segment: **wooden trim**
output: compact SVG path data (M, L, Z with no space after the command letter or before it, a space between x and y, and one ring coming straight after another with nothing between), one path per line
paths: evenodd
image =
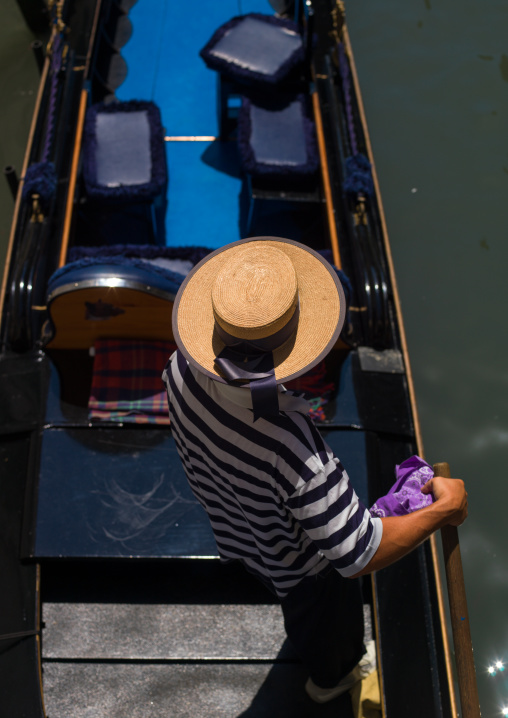
M320 160L321 171L324 190L331 246L334 264L338 269L342 269L335 218L335 212L331 190L328 164L321 112L317 90L315 88L312 94L312 100Z
M84 69L85 71L85 78L88 78L89 75L93 52L95 45L95 41L98 29L100 16L102 8L102 0L98 0L96 6L90 37Z
M386 718L386 708L383 688L384 684L382 668L381 651L381 647L378 639L376 642L377 668L378 672L381 707L382 718ZM373 611L374 629L375 629L374 633L377 638L380 634L377 607L377 591L375 579L375 572L370 574L371 581L372 597Z
M163 141L170 142L212 142L217 140L217 136L165 136Z
M41 703L44 718L47 716L45 708L42 672L42 656L41 633L42 628L41 625L41 569L40 564L36 564L36 596L37 610L36 625L37 629L36 640L38 665L39 683Z
M449 686L451 707L451 713L454 718L458 715L458 711L451 662L451 650L448 632L446 629L446 621L444 592L439 565L436 532L429 537L432 560L436 576L436 590L438 601L438 609L442 631L442 637L445 656L446 673Z
M386 253L393 293L393 297L399 325L401 345L405 366L414 424L418 455L424 456L423 443L411 368L399 294L395 275L392 252L389 242L386 222L372 150L362 98L360 93L358 77L347 27L343 27L343 39L350 62L351 73L357 99L359 112L364 131L368 157L372 165L372 173L376 194L382 228L383 238ZM431 535L430 540L431 552L436 582L436 589L444 652L451 707L451 714L454 718L458 715L457 704L453 679L451 654L444 607L442 579L438 560L435 535Z
M81 93L73 154L68 190L64 222L58 267L62 267L66 262L70 231L72 219L76 182L80 157L82 136L88 97L87 89L83 89Z

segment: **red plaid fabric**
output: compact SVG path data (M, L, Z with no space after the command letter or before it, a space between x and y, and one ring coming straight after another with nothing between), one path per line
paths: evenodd
M168 358L177 349L173 342L101 339L96 341L92 387L88 405L90 419L137 423L169 424L166 393L162 382L161 375Z
M330 395L335 389L334 383L326 380L326 367L324 360L300 377L289 382L283 382L286 390L302 393L309 402L311 406L309 416L315 421L324 421L326 418L323 408L328 401Z

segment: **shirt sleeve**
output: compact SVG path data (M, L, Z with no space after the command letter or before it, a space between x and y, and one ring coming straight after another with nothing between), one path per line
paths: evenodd
M367 565L377 550L381 541L383 528L381 519L372 517L369 511L361 502L352 487L348 475L337 458L330 453L326 462L320 461L314 476L301 485L295 493L286 500L287 506L300 525L319 550L344 577L355 575Z

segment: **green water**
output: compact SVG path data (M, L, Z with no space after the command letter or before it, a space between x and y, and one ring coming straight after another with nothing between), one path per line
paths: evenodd
M508 545L504 531L508 489L505 472L508 458L508 338L506 312L508 305L508 241L508 4L499 0L440 0L382 0L355 0L347 4L348 19L384 204L402 304L419 409L426 457L430 462L449 461L453 474L467 481L471 518L459 529L483 716L495 718L508 703L508 670L489 678L487 668L494 659L508 659Z
M25 24L15 0L0 0L0 96L1 100L0 123L0 169L2 173L6 165L13 165L16 169L19 178L39 81L39 74L30 43L35 39ZM13 199L4 177L0 177L0 259L2 270L7 246L13 208Z
M508 702L508 670L489 678L486 668L495 660L508 660L508 545L504 535L504 512L508 499L504 470L508 455L508 366L505 358L508 347L505 314L508 303L508 284L503 276L508 263L508 75L508 3L504 0L440 0L350 0L346 7L386 215L406 326L427 460L450 462L453 474L466 480L470 499L470 518L460 530L460 535L483 717L496 718ZM39 75L30 48L31 34L25 27L14 0L0 1L0 157L1 165L14 164L20 170ZM0 259L5 253L13 204L5 183L0 182Z

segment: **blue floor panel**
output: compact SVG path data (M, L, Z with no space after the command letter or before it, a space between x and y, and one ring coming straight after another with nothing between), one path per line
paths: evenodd
M167 134L180 136L201 135L215 136L217 132L215 97L216 75L207 68L198 54L217 27L239 13L256 12L273 13L267 0L223 0L206 2L206 13L200 12L188 4L177 0L139 0L129 15L133 26L133 35L121 52L127 64L129 72L125 81L116 93L119 100L138 99L150 99L157 103L161 109Z
M121 53L127 64L127 78L115 93L119 100L124 101L134 99L151 100L153 96L160 55L160 48L163 41L165 20L167 9L167 3L159 0L139 0L129 14L133 29L131 38L122 50Z
M118 100L144 99L154 101L160 108L166 135L172 137L217 136L216 92L216 74L208 69L198 54L217 27L235 15L253 12L274 13L267 0L221 0L204 4L207 12L200 12L193 6L179 0L139 0L129 14L133 27L132 37L121 52L128 65L127 79L116 92ZM239 230L239 198L241 186L236 160L234 145L219 147L219 143L184 141L171 141L167 143L169 174L168 211L166 217L166 244L174 246L201 245L216 248L241 238Z
M193 245L210 247L214 249L241 238L239 230L239 198L241 183L239 178L219 169L219 160L224 163L224 168L228 170L228 154L231 160L229 165L233 167L236 151L235 143L221 143L217 141L212 143L204 142L168 142L168 161L170 169L169 196L169 204L166 219L166 243L170 246L186 246Z

